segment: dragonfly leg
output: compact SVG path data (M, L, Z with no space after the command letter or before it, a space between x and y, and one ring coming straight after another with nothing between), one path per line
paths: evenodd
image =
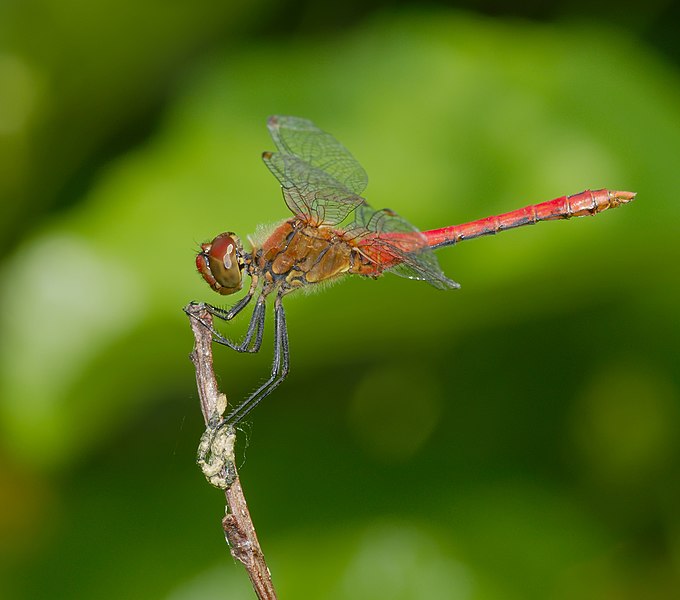
M226 321L233 319L237 315L249 304L253 297L257 287L258 279L255 275L251 280L251 284L247 293L242 299L233 306L227 309L226 309L208 304L203 305L209 313L216 317Z
M253 293L250 292L240 300L240 301L230 308L226 309L208 304L204 305L207 311L215 317L225 321L230 321L244 309L249 304L253 297Z
M267 396L282 383L288 374L289 368L289 347L285 313L282 302L282 294L276 296L275 307L275 337L274 358L270 378L230 413L219 427L226 425L234 425L240 421Z
M210 329L213 335L213 341L239 352L256 353L260 349L264 330L266 299L265 295L260 295L254 308L246 334L242 342L238 344L225 337L212 327Z
M265 316L265 295L260 295L250 321L244 340L240 343L233 342L219 333L215 328L199 318L195 317L203 326L210 330L213 336L213 341L226 346L236 351L252 353L258 352L261 345ZM248 305L254 296L257 286L257 278L253 276L248 293L242 299L229 309L222 308L207 304L201 304L211 315L225 321L230 321ZM256 340L250 345L254 335Z

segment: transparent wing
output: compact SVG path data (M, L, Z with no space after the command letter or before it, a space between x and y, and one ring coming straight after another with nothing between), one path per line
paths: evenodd
M282 185L284 198L291 211L316 225L336 225L365 201L360 196L367 184L367 176L364 170L348 151L335 138L319 129L310 121L294 117L275 116L269 118L267 125L279 153L264 152L262 159Z
M365 202L363 198L351 192L328 173L314 167L295 156L279 153L263 153L263 161L281 184L285 201L290 210L295 214L302 217L308 222L315 225L335 225L341 222L358 206Z
M311 121L297 117L285 116L273 116L268 119L267 126L278 151L284 154L293 155L313 167L328 174L353 194L361 195L367 186L368 180L366 172L346 148L331 135L317 128Z
M376 210L365 204L356 211L354 224L351 229L351 233L361 238L359 244L363 252L376 262L379 268L407 278L426 281L438 289L451 289L458 288L459 284L445 276L434 254L429 248L426 237L415 227L389 209Z

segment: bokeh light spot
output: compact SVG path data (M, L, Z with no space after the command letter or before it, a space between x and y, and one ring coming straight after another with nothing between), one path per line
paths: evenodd
M403 461L414 455L430 436L440 416L441 394L436 378L428 369L413 363L405 363L401 365L375 369L367 373L356 389L350 402L349 415L351 425L362 446L375 457L386 462Z
M35 105L37 93L35 77L27 65L17 57L13 55L0 53L0 135L14 134L20 132L26 125Z
M393 600L417 598L432 598L464 600L472 597L472 578L467 568L446 554L437 542L425 530L403 524L377 525L367 530L348 565L337 595L331 595L331 598L345 598L362 599L389 598Z
M655 475L672 459L676 446L675 434L678 424L678 391L664 375L643 365L628 364L611 366L602 370L583 391L576 408L573 424L573 438L579 453L585 460L597 477L614 483L633 484L644 481L646 477Z

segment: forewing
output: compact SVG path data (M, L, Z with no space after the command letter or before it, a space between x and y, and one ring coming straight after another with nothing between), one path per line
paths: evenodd
M285 202L291 211L313 225L335 225L341 222L354 210L365 201L358 195L350 191L332 175L291 154L265 152L262 159L281 184Z
M315 168L328 174L353 194L361 195L367 186L368 180L366 172L346 148L331 135L319 129L310 120L289 116L273 116L268 119L267 126L278 151L283 154L292 155Z
M363 239L361 243L372 258L383 263L385 270L406 278L426 281L438 289L451 289L458 288L459 284L445 276L434 254L429 248L426 238L417 228L389 209L375 210L365 204L357 210L352 232Z

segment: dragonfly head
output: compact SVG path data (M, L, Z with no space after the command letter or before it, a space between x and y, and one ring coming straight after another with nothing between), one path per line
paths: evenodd
M232 232L227 232L219 235L210 242L201 245L201 251L197 254L196 261L197 270L212 289L223 295L228 295L239 291L242 287L242 272L244 265L242 246L239 238Z

